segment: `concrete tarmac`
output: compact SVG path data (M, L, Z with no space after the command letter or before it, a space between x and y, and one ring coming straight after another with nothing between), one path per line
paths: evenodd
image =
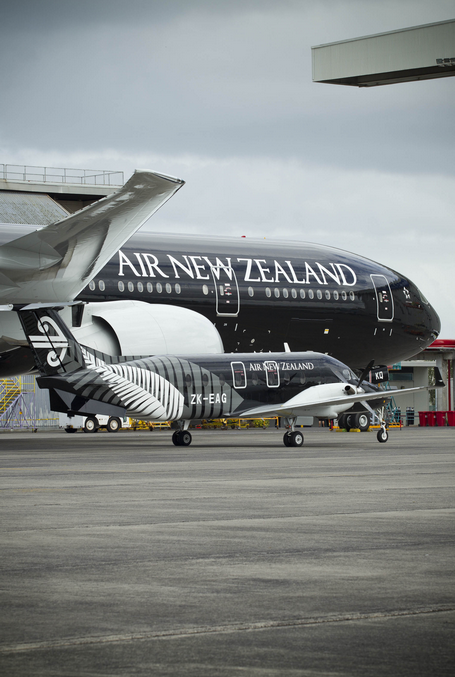
M86 435L55 432L0 433L1 561L0 674L10 677L143 675L205 677L261 676L442 676L455 674L455 587L454 582L455 428L415 428L391 431L388 444L378 444L375 433L342 433L306 428L303 448L284 448L281 431L194 431L191 448L173 447L168 431Z

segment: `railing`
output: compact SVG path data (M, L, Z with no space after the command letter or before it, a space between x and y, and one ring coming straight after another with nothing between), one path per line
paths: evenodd
M40 182L43 183L66 183L86 185L119 186L124 185L124 173L120 171L98 170L76 169L45 167L40 167L20 165L0 164L0 179L7 181Z

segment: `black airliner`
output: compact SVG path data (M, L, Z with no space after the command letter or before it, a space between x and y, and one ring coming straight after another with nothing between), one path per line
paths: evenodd
M84 312L73 311L72 331L82 343L113 355L162 353L181 354L220 352L281 352L287 344L292 351L315 351L328 354L361 371L372 360L384 366L415 355L437 339L441 322L433 308L410 279L372 260L335 248L315 244L227 237L211 237L137 232L142 225L184 182L151 172L136 172L120 191L54 224L31 232L31 226L11 226L0 231L0 301L6 309L17 303L87 301ZM28 371L35 366L15 312L0 314L0 377Z
M138 233L121 249L77 298L87 301L100 301L125 299L182 306L204 315L215 325L221 336L226 352L281 351L286 342L293 351L314 350L329 354L357 369L363 369L372 357L380 364L390 364L418 353L435 340L441 330L439 317L421 292L408 278L376 262L336 248L309 243L289 243L239 238L165 235L156 233Z

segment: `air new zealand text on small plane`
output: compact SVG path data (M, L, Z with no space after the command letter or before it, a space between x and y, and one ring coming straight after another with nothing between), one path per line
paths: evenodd
M309 263L305 261L300 263L297 271L291 260L278 261L274 259L261 259L240 257L236 258L227 257L223 260L215 256L213 261L208 256L186 255L174 256L169 254L163 255L161 261L153 254L145 252L135 252L133 261L120 249L119 254L119 276L133 273L135 277L158 278L172 278L172 272L175 279L188 278L195 280L205 280L220 279L221 272L232 280L235 267L237 279L242 272L244 282L251 283L257 282L270 283L277 283L285 281L289 284L317 284L321 285L336 284L340 286L354 286L357 281L357 275L351 267L343 263L328 263L324 265L316 261Z

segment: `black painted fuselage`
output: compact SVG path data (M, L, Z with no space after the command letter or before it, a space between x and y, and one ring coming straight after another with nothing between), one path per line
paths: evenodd
M260 241L238 238L172 235L144 232L136 235L119 251L80 295L80 300L95 301L126 299L182 306L202 314L213 322L221 335L226 352L248 352L281 351L285 342L294 351L313 350L329 354L355 368L362 368L373 358L376 363L389 364L407 358L421 351L439 335L440 323L438 315L419 290L408 278L372 260L335 248L309 243L284 244L278 241Z

